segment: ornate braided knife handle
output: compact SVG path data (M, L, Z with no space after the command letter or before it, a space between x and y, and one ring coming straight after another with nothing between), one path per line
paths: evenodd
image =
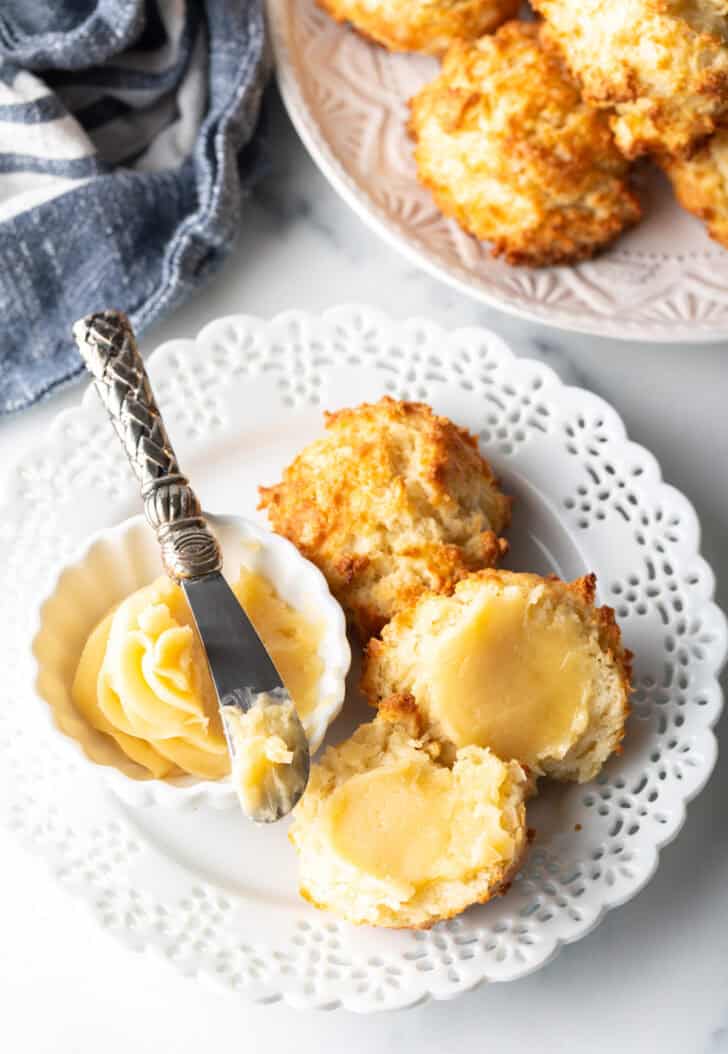
M122 312L107 310L86 317L74 325L73 332L86 365L95 379L97 391L110 417L141 487L146 518L155 531L159 542L166 571L175 580L196 578L221 569L222 562L218 543L206 524L198 498L181 472L153 394L129 319Z

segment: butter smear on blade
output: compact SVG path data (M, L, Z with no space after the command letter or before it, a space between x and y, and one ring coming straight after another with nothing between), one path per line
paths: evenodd
M305 742L295 708L291 702L280 702L261 692L247 713L233 706L226 706L223 711L226 730L231 744L232 764L232 781L245 815L262 821L271 820L290 811L298 798L307 777Z

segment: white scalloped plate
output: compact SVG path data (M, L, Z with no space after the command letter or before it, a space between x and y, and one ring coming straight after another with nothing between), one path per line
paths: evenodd
M374 1011L455 995L484 981L516 979L542 966L560 947L590 931L607 909L632 897L656 870L659 848L678 833L688 801L705 784L717 756L712 728L722 705L717 675L726 651L726 621L712 602L714 576L699 555L699 527L690 502L662 481L653 455L628 441L615 410L588 392L566 386L543 364L514 357L498 337L479 328L447 332L424 320L394 322L367 308L340 308L317 317L291 312L267 322L241 315L211 324L195 340L171 342L151 356L150 373L181 458L207 507L250 516L256 504L256 484L275 480L286 461L321 429L321 412L383 394L421 398L479 434L507 489L516 496L510 566L573 577L593 568L600 577L600 600L616 606L627 642L636 652L636 696L623 751L592 786L551 786L531 805L529 819L537 834L529 859L507 896L424 933L353 928L304 904L297 896L294 856L283 825L257 829L235 814L208 809L178 814L155 808L135 810L117 799L76 752L63 750L27 698L32 690L31 627L56 570L90 532L120 521L139 509L136 487L94 391L88 390L79 408L63 413L11 476L10 503L0 513L0 538L10 561L0 595L5 651L0 703L0 813L48 862L60 881L90 904L101 925L135 948L154 949L184 972L214 979L225 988L262 1002L283 998L292 1005ZM338 739L363 713L352 694L329 736Z
M454 221L444 218L416 179L411 143L406 132L407 101L437 71L436 61L425 56L391 54L325 15L312 0L266 0L279 85L289 115L316 164L356 213L409 259L462 292L514 314L567 329L616 338L671 342L719 341L728 338L728 252L709 239L701 223L678 207L665 178L654 168L639 174L645 219L598 258L575 266L543 269L514 268L490 257L487 246L464 233Z

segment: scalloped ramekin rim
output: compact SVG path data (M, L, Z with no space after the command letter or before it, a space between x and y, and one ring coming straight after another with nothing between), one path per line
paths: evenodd
M41 685L44 666L37 647L51 631L48 622L48 609L62 588L64 577L81 569L101 546L118 544L136 530L149 529L142 514L90 534L68 560L56 569L38 603L31 634L31 670L36 713L49 734L53 735L62 749L94 771L115 794L127 804L140 807L160 806L168 809L185 810L205 804L217 809L234 808L237 800L230 778L214 781L185 777L179 782L156 779L135 780L111 763L105 763L89 755L88 745L59 727L53 705L44 694ZM327 695L314 712L317 717L313 729L307 728L314 750L318 748L328 727L340 712L345 699L346 679L351 661L351 651L346 633L346 623L343 611L332 595L321 571L301 554L291 542L248 517L233 515L218 515L205 512L213 530L234 531L239 528L241 542L254 543L250 552L272 552L278 555L281 565L295 571L298 580L304 574L316 611L322 616L325 626L320 652L324 665L320 681L328 685ZM270 579L279 591L284 584L283 576L274 575ZM79 714L78 722L85 723Z

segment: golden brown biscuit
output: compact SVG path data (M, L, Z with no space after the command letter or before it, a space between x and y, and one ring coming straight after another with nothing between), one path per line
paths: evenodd
M326 415L326 434L303 450L286 470L279 485L260 488L261 500L274 530L290 539L308 559L317 564L363 640L378 632L391 616L426 590L447 591L469 571L493 565L507 546L499 536L510 520L510 499L503 495L488 462L479 453L476 438L421 403L399 402L386 396L378 402Z
M410 131L416 141L415 156L419 180L431 190L439 208L475 236L491 242L493 255L504 256L509 263L537 266L577 261L589 257L640 217L640 206L627 184L628 166L617 149L605 115L582 101L555 48L544 48L540 28L534 23L509 22L494 35L471 43L455 43L447 53L440 75L411 100Z
M728 5L722 0L534 0L534 5L547 21L547 37L560 47L571 72L579 82L585 99L595 105L615 109L611 122L619 148L631 159L649 150L674 154L688 152L695 142L711 133L728 107Z
M347 742L327 750L319 764L313 765L307 790L295 811L290 837L299 855L300 893L316 906L336 913L353 923L394 927L424 928L505 891L527 845L524 800L528 782L520 765L502 762L489 751L472 746L459 751L450 765L440 759L438 745L422 735L415 718L393 723L380 714L372 723L360 726Z
M414 51L435 55L442 54L455 39L472 39L492 31L517 12L521 0L318 0L319 5L339 22L349 22L363 35L393 51Z
M592 779L621 741L628 709L631 655L624 649L611 609L594 607L595 579L593 574L569 584L531 574L486 570L462 579L451 596L424 596L413 606L397 615L384 629L381 640L372 640L367 647L362 686L371 703L386 706L388 712L416 707L433 736L460 749L469 745L488 747L505 760L515 759L535 774L582 782Z
M670 179L678 199L683 207L697 216L705 222L711 237L728 249L728 127L719 130L689 158L662 158L660 162Z

